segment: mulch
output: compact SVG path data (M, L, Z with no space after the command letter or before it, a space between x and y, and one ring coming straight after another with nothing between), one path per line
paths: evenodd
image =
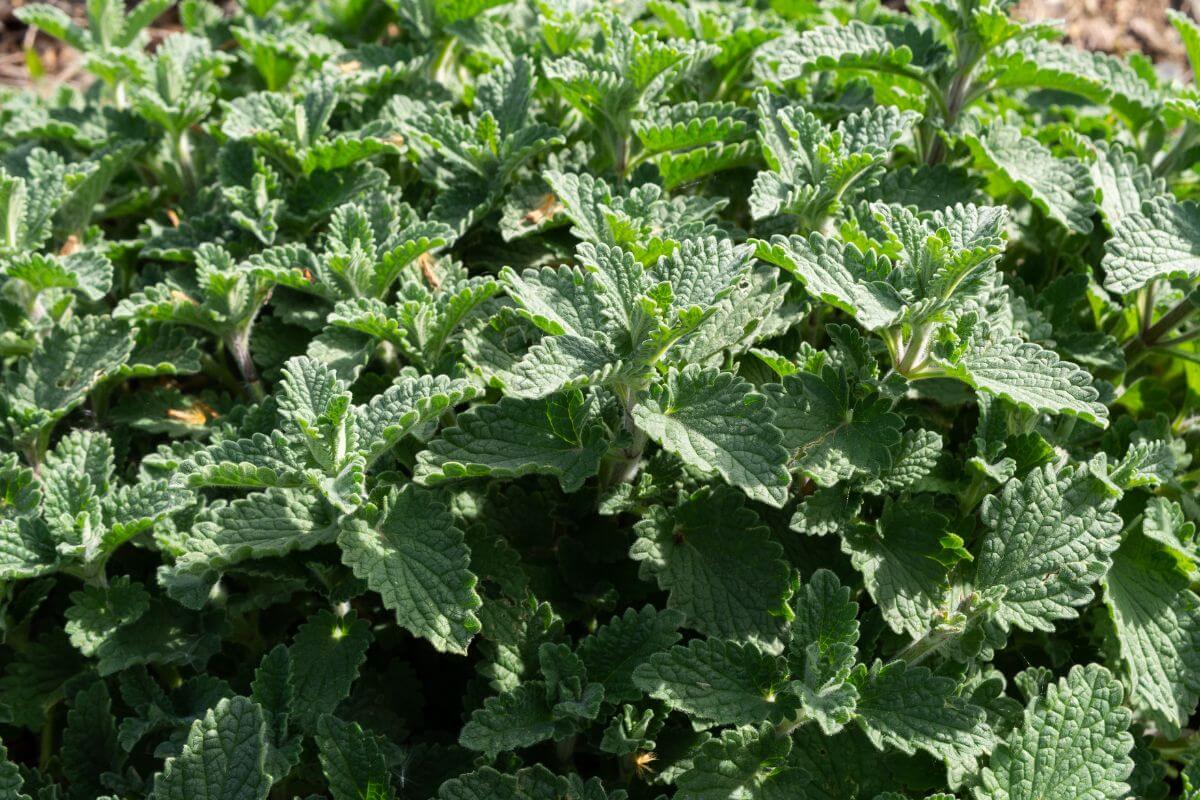
M1118 54L1141 52L1154 59L1164 77L1183 79L1190 73L1181 39L1165 15L1170 7L1200 20L1200 0L1020 0L1016 14L1030 20L1063 20L1067 39L1086 48ZM46 36L23 25L12 12L27 0L0 0L0 86L27 86L34 82L48 87L65 82L81 84L88 80L76 53ZM85 3L68 0L49 0L79 20L83 21ZM169 11L151 33L162 36L177 26ZM37 81L31 79L30 67L31 60L42 75ZM30 59L31 50L37 57Z
M1200 0L1021 0L1017 6L1016 15L1035 21L1063 20L1067 39L1084 48L1118 54L1140 52L1152 58L1163 78L1184 80L1190 72L1182 40L1166 16L1169 9L1187 14L1193 19L1200 19Z

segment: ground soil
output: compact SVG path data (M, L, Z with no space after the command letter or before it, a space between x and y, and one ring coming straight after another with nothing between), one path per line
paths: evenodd
M1020 0L1016 14L1031 20L1063 20L1067 39L1087 48L1120 54L1139 51L1153 58L1166 78L1183 78L1189 73L1181 39L1166 18L1166 9L1173 8L1200 19L1200 0ZM0 85L29 85L30 76L28 51L32 49L38 56L34 60L48 85L62 81L79 81L85 78L74 53L21 24L11 12L27 0L0 0ZM82 20L84 3L67 0L50 1ZM172 17L166 15L151 34L165 34L174 26Z
M1200 20L1200 0L1020 0L1016 12L1019 16L1032 20L1063 20L1067 39L1085 48L1119 54L1142 52L1154 60L1166 78L1184 78L1188 73L1187 61L1181 39L1167 18L1167 9L1175 9Z

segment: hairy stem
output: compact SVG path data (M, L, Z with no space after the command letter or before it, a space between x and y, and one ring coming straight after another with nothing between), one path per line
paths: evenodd
M896 654L895 660L903 660L909 666L915 666L938 651L943 646L953 638L955 631L934 628L916 639Z
M968 102L968 98L973 99L978 96L972 92L972 74L982 55L973 51L959 54L958 67L943 98L938 90L936 94L943 117L943 128L948 131L953 127L959 114ZM947 153L943 137L938 136L935 131L932 143L926 155L926 163L931 166L939 163L945 159Z
M777 724L774 729L777 736L784 737L789 736L809 721L807 714L801 708L793 718L785 720Z
M622 405L622 422L624 431L630 438L630 443L621 450L619 458L613 463L606 484L610 486L622 483L631 483L637 476L640 470L642 455L648 442L647 434L637 425L632 413L637 401L638 387L625 386L618 389L618 396Z
M250 326L226 338L226 345L245 382L245 388L255 400L262 400L265 394L253 361L249 340L250 336Z

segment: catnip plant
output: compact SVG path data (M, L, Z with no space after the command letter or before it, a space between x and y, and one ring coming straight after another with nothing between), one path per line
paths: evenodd
M552 0L141 0L89 0L77 14L34 2L15 9L21 22L73 49L84 79L0 94L0 800L1162 800L1200 800L1200 541L1197 537L1200 436L1200 94L1192 82L1165 79L1145 57L1095 54L1063 42L1055 26L1019 20L1007 0L920 0L899 11L883 4ZM1200 25L1171 13L1194 71L1200 71Z

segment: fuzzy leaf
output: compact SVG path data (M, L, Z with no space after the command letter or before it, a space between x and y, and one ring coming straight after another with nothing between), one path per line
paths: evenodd
M1113 555L1113 563L1104 579L1105 598L1115 625L1122 674L1127 675L1132 705L1152 716L1169 735L1176 735L1195 710L1200 693L1200 600L1190 588L1190 579L1170 550L1141 533L1131 533Z
M222 700L192 725L180 755L167 760L163 771L155 776L152 800L266 800L273 779L264 771L267 752L266 729L262 709L250 700L235 697Z
M352 613L340 618L327 611L320 611L303 624L297 632L289 651L293 668L294 701L293 716L301 730L313 731L322 715L333 713L341 702L347 697L363 663L372 640L369 624Z
M1125 782L1134 766L1130 754L1134 740L1127 731L1131 713L1121 705L1123 693L1120 686L1102 666L1074 666L1066 677L1047 687L1044 696L1034 699L1025 710L1023 721L997 748L988 765L981 773L982 785L973 791L977 800L1114 800L1125 796L1130 786Z
M378 738L365 731L357 724L326 715L318 720L315 737L322 769L326 777L333 800L385 800L394 796L391 787L391 778L385 753Z
M746 724L763 720L779 722L796 711L795 696L782 692L786 682L786 667L783 658L762 653L754 645L711 639L696 639L684 647L677 646L665 653L657 653L634 671L634 683L651 697L665 701L673 709L720 724Z
M472 636L480 631L480 622L474 612L482 604L475 591L476 577L470 572L470 555L461 530L454 526L452 517L433 493L407 485L389 498L377 520L370 524L354 519L344 527L338 538L344 562L375 591L381 595L384 606L394 611L398 623L415 635L428 639L438 650L465 653Z
M421 453L415 473L416 480L429 486L451 479L482 477L517 477L532 473L548 474L557 478L565 491L575 491L598 469L601 457L608 447L603 430L594 419L590 404L578 389L536 400L505 398L495 405L480 405L460 415L456 427L448 428Z
M1191 278L1200 275L1200 206L1191 202L1177 202L1167 198L1157 198L1142 206L1140 213L1127 215L1115 227L1114 234L1106 243L1103 264L1106 288L1117 294L1129 294L1155 279Z
M787 613L786 603L790 593L790 575L780 546L771 539L770 532L738 492L724 486L681 497L673 508L656 507L636 527L638 538L630 549L630 557L641 563L638 574L669 592L667 605L685 613L688 625L711 636L758 643L767 649L778 650L782 617Z
M1004 592L995 618L1005 629L1012 624L1027 630L1053 631L1055 621L1077 617L1077 609L1093 598L1092 586L1107 570L1119 542L1122 520L1112 512L1113 501L1100 482L1085 469L1068 467L1058 471L1048 466L1031 471L1024 479L1011 479L998 494L985 498L980 512L987 529L981 542L974 585L977 592L999 589Z
M788 453L781 445L782 434L772 423L773 413L767 406L764 397L756 392L741 377L692 364L681 371L671 369L664 384L653 386L633 409L634 420L654 440L689 464L707 472L716 472L751 498L776 506L783 506L789 479L786 468Z

